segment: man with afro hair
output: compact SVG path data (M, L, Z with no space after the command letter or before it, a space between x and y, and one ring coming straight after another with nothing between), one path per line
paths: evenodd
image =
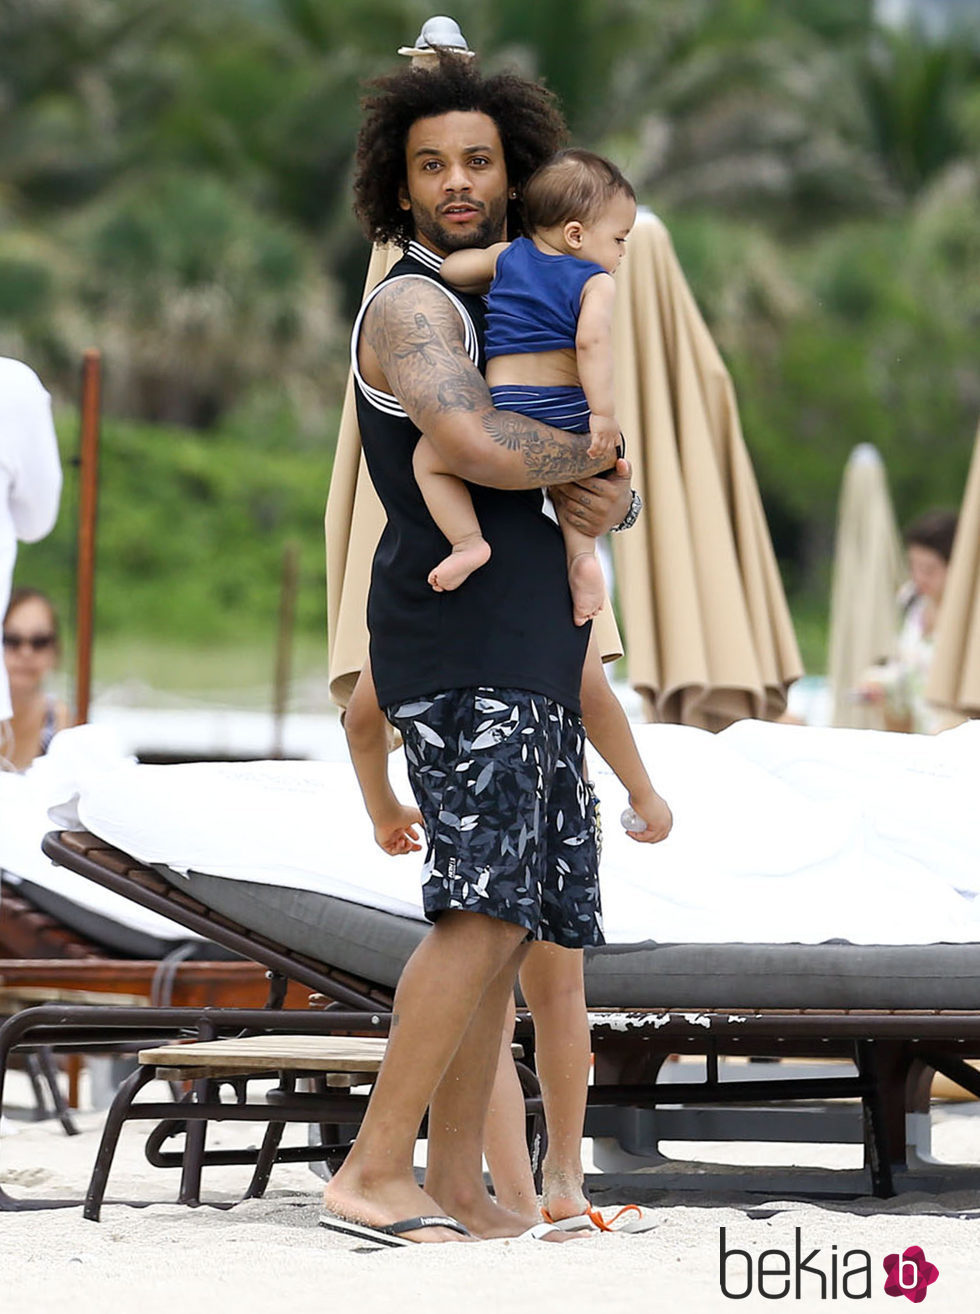
M493 407L482 372L483 304L479 297L453 293L438 275L445 255L520 233L520 190L527 177L563 143L564 125L549 92L511 73L484 77L474 65L445 52L431 68L402 70L370 85L356 156L355 208L370 239L399 244L404 257L365 302L354 328L352 354L358 419L367 466L388 518L372 567L368 607L370 654L348 707L345 723L353 756L385 752L385 729L378 706L401 733L418 809L397 810L396 826L407 837L421 816L428 844L422 901L433 927L406 965L398 985L387 1054L356 1141L325 1191L323 1226L391 1244L514 1235L525 1225L488 1196L481 1173L484 1124L506 1010L527 941L540 938L575 948L601 943L593 807L585 782L579 692L590 627L573 624L561 533L542 511L541 488L568 484L561 512L595 535L620 523L630 509L629 466L621 462L607 479L586 452L590 440ZM426 575L447 548L414 483L411 455L424 431L451 472L467 480L494 556L454 593L435 593ZM428 1163L424 1191L413 1176L413 1144L428 1107Z

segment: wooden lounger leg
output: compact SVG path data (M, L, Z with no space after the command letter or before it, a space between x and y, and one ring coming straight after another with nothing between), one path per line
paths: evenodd
M122 1127L128 1116L135 1096L155 1075L155 1070L147 1065L139 1068L122 1082L109 1109L84 1204L83 1215L89 1221L99 1221L107 1183Z

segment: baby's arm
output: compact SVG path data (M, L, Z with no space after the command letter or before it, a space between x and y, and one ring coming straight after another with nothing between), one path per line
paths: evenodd
M583 672L581 695L583 719L588 739L615 773L628 792L630 806L647 823L644 831L628 831L631 838L639 842L658 842L669 834L673 819L668 805L653 787L639 754L623 709L606 679L594 636L590 641Z
M612 324L615 289L613 277L607 274L596 274L585 285L582 295L576 335L576 353L579 378L591 411L590 430L592 441L589 450L589 456L615 457L621 437L620 427L614 417Z
M475 248L457 251L446 257L440 269L441 277L452 286L465 293L483 294L487 291L494 277L497 259L510 243L502 242L483 249Z
M343 722L352 761L368 814L373 824L376 842L389 854L398 855L421 850L416 826L423 824L419 809L400 804L391 788L387 768L390 729L378 702L369 659L360 673L344 716Z

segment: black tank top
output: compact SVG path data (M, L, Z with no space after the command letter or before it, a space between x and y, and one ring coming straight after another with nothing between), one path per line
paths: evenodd
M541 490L501 491L468 484L483 533L492 548L491 559L454 592L435 593L426 581L429 571L448 551L447 541L432 521L413 477L412 456L420 434L392 396L378 392L358 380L355 388L357 413L367 467L388 518L374 558L368 602L371 663L379 701L383 707L418 696L454 688L489 686L535 691L579 712L581 675L591 625L574 626L562 536L556 524L543 514ZM484 308L480 297L451 293L462 310L468 350L482 372ZM387 278L422 275L448 291L438 276L439 258L415 242ZM355 373L360 321L354 329L353 350Z

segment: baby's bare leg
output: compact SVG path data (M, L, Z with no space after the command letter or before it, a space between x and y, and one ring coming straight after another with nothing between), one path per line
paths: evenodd
M583 625L595 617L604 606L606 593L601 566L596 553L596 539L559 520L565 546L569 585L573 606L573 617L576 625Z
M456 589L477 569L486 563L491 554L490 546L485 540L468 491L463 481L442 469L436 451L423 434L415 448L413 466L416 481L432 519L452 545L452 553L434 567L427 578L434 591L450 591Z

